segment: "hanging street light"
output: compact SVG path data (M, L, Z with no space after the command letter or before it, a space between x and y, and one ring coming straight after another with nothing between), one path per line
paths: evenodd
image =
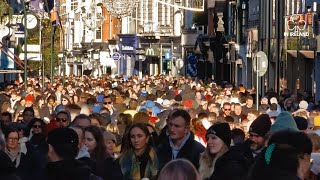
M128 16L138 7L138 4L139 0L106 0L105 5L105 6L107 10L110 14L112 16L114 16L120 18Z

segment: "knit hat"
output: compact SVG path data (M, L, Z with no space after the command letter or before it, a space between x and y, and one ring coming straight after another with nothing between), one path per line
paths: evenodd
M59 105L55 107L55 110L56 112L65 111L65 106L61 104L59 104Z
M57 111L57 116L61 113L62 113L66 114L68 119L71 120L71 117L70 112L64 109L59 109L61 110Z
M73 145L71 146L76 147L79 145L79 141L77 133L72 129L68 128L59 128L52 130L48 135L47 139L47 143L52 145L53 147L53 148L61 146L59 147L61 147L68 144L69 145Z
M286 111L284 111L280 113L276 119L275 123L272 125L270 131L273 133L282 130L290 130L297 131L299 130L295 121L292 115L288 112Z
M296 123L299 130L306 130L308 127L308 123L307 119L304 118L299 116L295 116L294 119Z
M257 119L253 121L249 129L249 133L254 133L258 134L258 135L263 137L269 132L271 125L271 121L268 115L266 114L262 114L256 118Z
M156 105L155 104L153 101L147 100L145 104L143 105L147 108L150 108Z
M191 100L185 100L183 104L184 107L187 108L192 108L193 101Z
M299 108L302 109L306 110L308 107L308 103L306 101L302 100L299 104Z
M34 98L32 94L29 94L25 96L25 101L28 102L26 101L34 102Z
M272 103L278 104L278 102L276 98L277 97L272 97L270 100L270 104L274 104Z
M116 138L111 132L107 131L104 131L103 133L104 141L111 140L116 144L117 140L116 142Z
M162 104L164 100L161 98L157 98L156 102L159 104Z
M207 130L206 137L206 139L209 134L217 135L215 136L219 137L227 146L230 146L231 142L231 131L230 127L228 123L217 123L213 125Z
M166 99L162 102L162 106L165 107L170 107L171 105L171 104L170 100Z

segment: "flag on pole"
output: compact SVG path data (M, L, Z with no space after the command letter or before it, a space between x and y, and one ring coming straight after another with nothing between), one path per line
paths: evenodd
M52 25L53 26L55 27L59 25L60 24L58 10L58 4L57 0L54 0L54 6L50 12L50 18Z

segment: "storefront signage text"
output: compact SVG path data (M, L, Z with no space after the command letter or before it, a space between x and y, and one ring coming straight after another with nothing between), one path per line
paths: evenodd
M305 37L309 36L309 33L307 29L306 28L307 25L303 14L295 14L291 16L287 19L287 30L288 31L284 32L284 36L295 37Z

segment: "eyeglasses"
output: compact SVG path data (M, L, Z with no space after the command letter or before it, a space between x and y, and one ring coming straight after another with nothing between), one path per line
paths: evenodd
M65 118L56 118L56 121L59 122L67 122L67 119Z
M107 104L112 104L111 100L110 102L104 102L102 103L106 105Z
M8 140L11 141L18 141L20 139L18 138L9 137Z
M34 125L33 128L41 128L41 125Z
M223 109L226 111L231 111L231 109Z

